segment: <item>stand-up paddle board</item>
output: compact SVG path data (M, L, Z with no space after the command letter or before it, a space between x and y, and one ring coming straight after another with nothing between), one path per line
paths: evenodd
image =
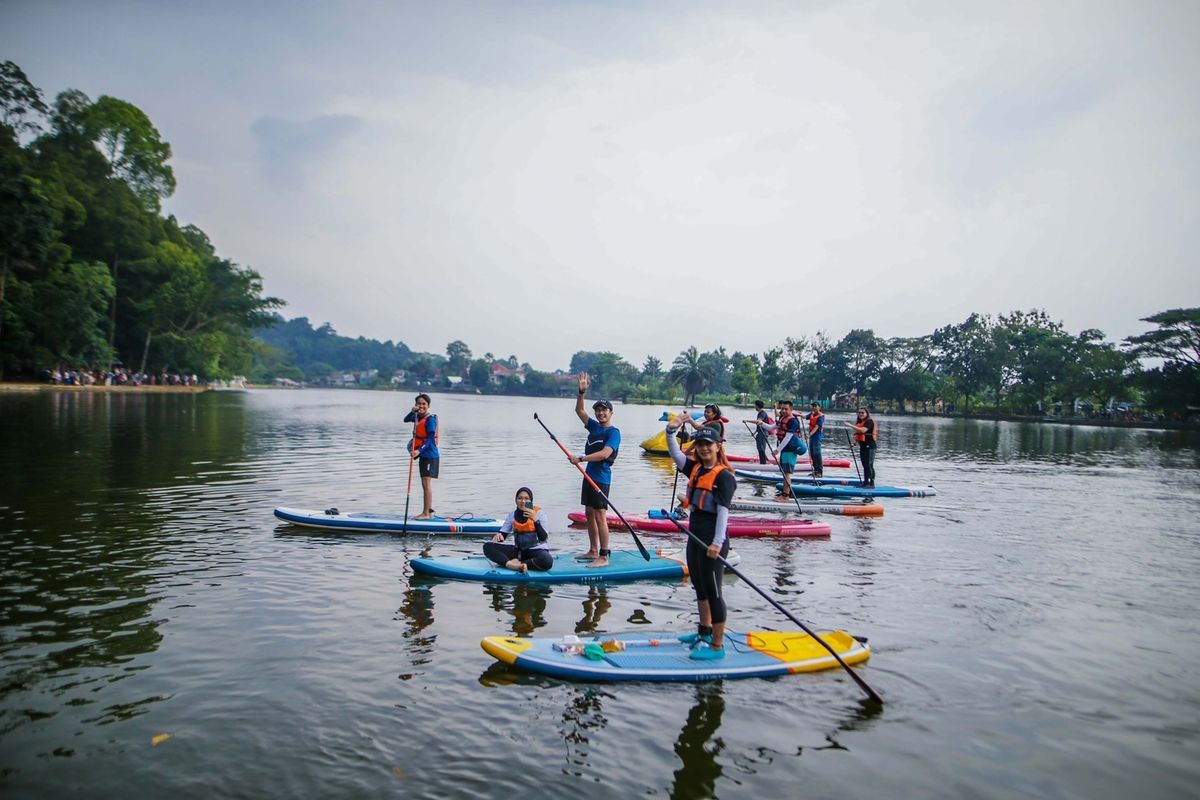
M801 631L776 632L772 631L726 632L723 641L724 657L717 660L693 660L691 644L680 641L677 633L633 632L582 637L568 636L562 638L494 636L483 639L480 646L497 660L521 669L567 679L602 681L630 680L692 682L729 678L764 677L830 669L839 666L837 660L813 637ZM870 656L869 646L843 631L817 631L818 635L849 665L865 662Z
M435 517L423 520L410 516L405 520L404 516L391 513L339 512L335 507L324 511L307 510L279 507L274 509L274 515L281 520L298 526L347 532L367 532L469 534L499 532L503 520L466 515L459 517Z

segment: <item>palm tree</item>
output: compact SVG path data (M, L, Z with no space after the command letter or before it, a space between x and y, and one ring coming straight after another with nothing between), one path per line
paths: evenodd
M702 391L713 382L714 377L712 373L711 366L703 362L700 354L695 346L691 346L677 356L667 377L668 383L682 385L686 394L686 404L690 406L696 394Z

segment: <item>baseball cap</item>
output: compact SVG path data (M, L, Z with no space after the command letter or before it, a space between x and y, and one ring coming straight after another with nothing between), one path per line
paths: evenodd
M718 433L713 427L705 427L698 430L693 436L693 441L698 442L707 442L715 444L719 443L720 438Z
M609 400L603 399L596 401L593 405L593 410L601 407L605 408L611 412L613 411L613 404Z

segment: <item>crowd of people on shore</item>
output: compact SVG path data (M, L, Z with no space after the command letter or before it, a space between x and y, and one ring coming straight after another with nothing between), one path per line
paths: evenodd
M110 386L200 386L200 378L195 374L188 374L169 373L165 370L157 374L130 371L122 367L116 367L110 370L100 369L87 370L65 369L57 367L51 369L43 369L40 376L43 381L54 385L73 386L91 386L95 385Z

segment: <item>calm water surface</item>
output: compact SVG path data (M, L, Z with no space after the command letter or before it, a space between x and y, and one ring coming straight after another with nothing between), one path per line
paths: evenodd
M736 540L744 573L805 621L870 637L875 654L861 674L888 702L874 710L851 680L839 672L704 684L578 684L520 674L493 662L478 646L486 635L693 628L695 602L687 584L669 581L587 586L517 587L438 581L414 576L408 562L417 555L475 553L483 539L304 533L275 524L273 506L403 511L407 394L310 390L186 396L70 393L0 396L0 790L5 797L499 797L818 797L1194 797L1200 774L1200 523L1200 439L1193 433L882 418L879 483L937 486L935 499L886 500L882 520L831 518L832 538L808 541ZM570 401L434 396L443 427L438 511L501 515L522 483L552 512L558 553L584 550L587 535L565 529L565 514L577 506L579 477L532 419L534 410L577 452L584 438ZM672 475L664 460L641 456L637 443L658 429L659 408L617 406L625 446L615 468L614 503L628 513L668 503ZM793 627L748 587L729 577L731 627ZM749 438L731 429L733 451L753 452ZM835 434L826 454L847 455Z

